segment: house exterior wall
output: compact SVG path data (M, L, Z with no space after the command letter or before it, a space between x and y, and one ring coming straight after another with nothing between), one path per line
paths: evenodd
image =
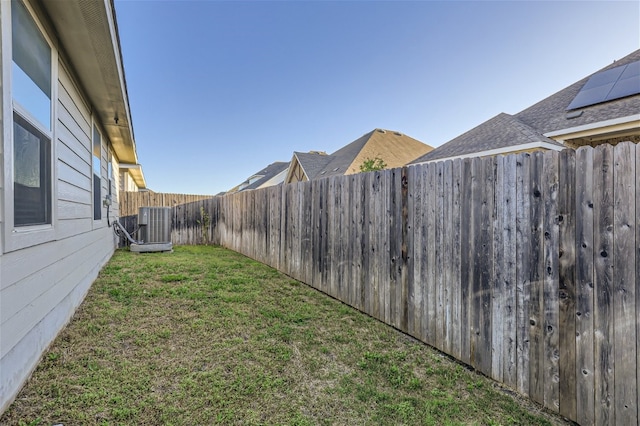
M121 169L119 173L119 187L120 191L131 192L137 192L139 189L134 180L126 169Z
M4 84L5 80L3 67L1 66L4 56L4 31L2 31L0 26L0 134L4 140ZM4 143L0 142L0 204L4 198L5 189L4 188L5 163L4 156ZM4 209L2 206L5 204L0 205L0 272L2 269L2 254L4 251ZM4 12L2 7L0 7L0 24L4 22L3 15ZM2 285L2 277L0 273L0 285ZM0 412L2 407L0 403Z
M6 28L11 2L1 2L0 9L2 21L1 44L3 51L1 67L1 129L4 141L0 145L0 188L2 199L0 207L0 412L4 411L15 397L46 349L69 320L83 299L102 266L109 260L117 244L117 240L107 222L107 210L102 201L108 192L108 165L110 146L106 133L102 131L101 154L101 220L93 220L92 130L94 125L101 127L96 117L92 115L86 94L82 93L63 57L52 34L46 34L52 41L53 56L52 74L55 78L52 93L53 121L51 137L52 215L51 224L46 231L31 231L36 237L16 240L12 205L7 206L7 200L12 201L6 188L13 188L9 154L13 150L12 96L10 88L11 56L6 54L11 46L11 32ZM118 159L112 155L113 173L111 191L114 200L109 213L111 219L118 214L117 191Z

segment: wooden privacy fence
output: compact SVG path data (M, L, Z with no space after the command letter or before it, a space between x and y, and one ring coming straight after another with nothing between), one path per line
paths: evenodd
M269 265L391 325L447 353L551 409L583 425L598 424L638 425L640 277L640 181L636 170L640 165L640 147L624 142L616 146L583 147L576 151L523 153L491 158L456 160L267 188L204 200L174 210L173 229L174 244L218 243Z
M128 216L137 215L140 207L148 206L155 207L173 207L205 199L211 198L211 195L174 194L172 193L158 193L151 191L130 192L124 191L119 191L119 209L120 216Z

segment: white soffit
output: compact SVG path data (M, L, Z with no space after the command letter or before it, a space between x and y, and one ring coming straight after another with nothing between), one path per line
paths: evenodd
M88 98L94 112L97 116L113 146L116 155L121 162L137 163L137 158L126 87L112 2L108 0L80 1L48 1L40 0L39 4L47 13L56 31L56 35L62 45L63 54L71 63L73 70Z

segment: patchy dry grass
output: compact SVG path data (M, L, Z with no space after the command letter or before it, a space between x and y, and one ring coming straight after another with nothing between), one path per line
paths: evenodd
M58 337L13 405L0 420L2 424L48 425L135 424L286 424L290 425L421 424L549 424L561 422L530 404L506 394L495 383L385 325L267 267L219 247L184 247L171 254L135 254L119 250L105 267L69 326Z

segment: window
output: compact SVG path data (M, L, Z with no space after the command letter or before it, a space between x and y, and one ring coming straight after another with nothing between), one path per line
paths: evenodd
M93 130L93 162L92 160L93 168L93 193L94 215L94 220L101 220L101 146L101 136L97 128L94 123Z
M16 226L51 224L51 201L50 144L48 139L18 114L14 113L14 222Z
M52 77L51 73L52 55L50 47L23 3L18 0L13 0L11 4L12 34L12 72L11 76L13 108L13 145L14 223L16 227L33 225L52 224L51 208L52 177L51 162L51 87Z
M107 161L108 168L107 172L108 180L108 195L112 195L113 174L113 167L112 163L113 159L111 152L112 151L109 151L108 156L108 163Z

